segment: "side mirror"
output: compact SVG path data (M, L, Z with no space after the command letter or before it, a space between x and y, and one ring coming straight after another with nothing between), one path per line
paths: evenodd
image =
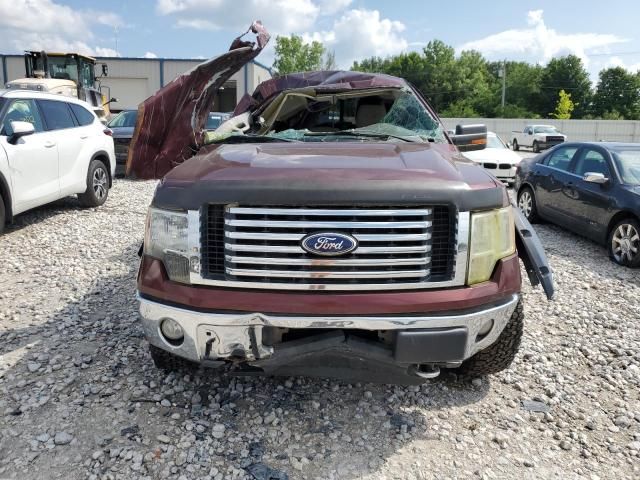
M7 135L7 139L8 143L13 144L17 142L19 138L33 134L35 131L34 125L28 122L20 121L10 121L8 125L5 128Z
M476 151L486 148L487 140L487 127L483 124L475 124L471 125L456 125L455 133L451 138L453 142L457 147L460 152Z
M108 65L105 63L103 63L102 66L102 76L107 76L108 74Z
M587 182L592 183L603 185L607 183L610 179L606 178L604 174L595 172L586 172L583 177L583 180Z

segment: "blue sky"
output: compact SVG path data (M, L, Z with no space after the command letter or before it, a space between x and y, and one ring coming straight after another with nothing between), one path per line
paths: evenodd
M431 39L438 38L458 49L471 48L479 50L489 59L510 59L544 63L554 56L573 53L582 57L594 79L601 68L619 65L634 71L640 69L640 34L638 30L640 2L629 0L610 0L597 6L587 1L479 1L382 0L130 0L90 1L68 0L0 0L0 53L15 53L27 49L72 50L102 56L148 56L190 58L214 56L227 49L231 39L242 31L255 19L260 19L274 35L296 33L308 40L318 39L335 52L340 67L348 68L353 60L373 55L385 56L409 50L418 50ZM273 59L272 45L257 59L270 65Z

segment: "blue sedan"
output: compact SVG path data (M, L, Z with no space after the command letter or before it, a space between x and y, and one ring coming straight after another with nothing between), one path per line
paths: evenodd
M523 160L517 169L515 188L518 206L531 223L541 219L554 223L607 246L610 257L619 264L630 267L640 267L640 144L620 143L598 143L576 142L562 144L538 156Z

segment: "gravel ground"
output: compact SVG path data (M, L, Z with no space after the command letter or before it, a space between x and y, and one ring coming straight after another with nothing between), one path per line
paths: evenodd
M22 215L0 240L0 407L0 478L41 479L290 479L563 478L640 478L640 273L611 264L603 248L549 225L537 226L556 274L558 300L548 303L540 290L525 286L526 332L520 354L510 370L490 378L463 380L449 374L421 386L401 387L305 378L235 378L199 371L190 376L166 375L154 368L136 320L135 277L146 208L155 184L119 180L104 208L81 210L73 198Z

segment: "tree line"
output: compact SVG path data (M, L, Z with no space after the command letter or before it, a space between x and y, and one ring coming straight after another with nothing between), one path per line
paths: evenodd
M554 58L545 65L532 64L522 61L489 61L476 51L464 51L456 56L454 48L439 40L432 40L419 52L407 52L385 58L371 57L353 63L351 70L367 72L383 73L404 78L411 83L423 94L442 117L535 118L618 119L640 120L640 72L632 73L621 67L611 67L600 71L597 83L593 85L581 59L573 54ZM300 37L293 35L289 37L277 37L274 67L278 74L335 68L335 56L319 42L304 43ZM502 75L505 75L505 101L502 107Z

